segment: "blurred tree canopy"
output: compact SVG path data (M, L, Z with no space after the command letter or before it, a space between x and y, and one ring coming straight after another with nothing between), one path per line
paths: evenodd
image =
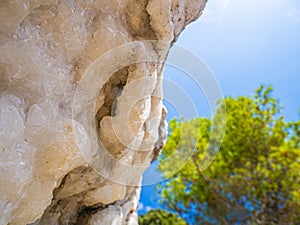
M144 215L143 215L138 218L139 224L140 225L186 225L188 224L184 220L173 213L158 209L159 210L151 210Z
M272 95L273 91L271 87L260 86L256 91L254 98L244 96L236 98L229 97L225 99L226 111L226 132L219 153L212 164L204 172L199 169L201 159L209 141L213 121L207 118L200 118L189 120L172 120L169 125L170 133L166 144L159 160L159 169L162 174L168 175L169 169L176 165L176 158L168 160L169 156L176 151L178 156L188 149L194 149L192 156L180 171L171 179L159 185L158 190L163 205L167 208L174 211L193 224L265 224L269 225L276 224L300 224L300 121L286 123L280 113L281 107ZM224 127L223 123L217 123L213 126ZM215 117L218 118L218 109Z

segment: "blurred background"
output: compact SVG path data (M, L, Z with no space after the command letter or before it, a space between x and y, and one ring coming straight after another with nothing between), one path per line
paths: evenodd
M184 47L194 53L206 63L216 78L225 96L253 96L254 90L258 88L261 84L270 85L274 88L274 97L279 100L284 108L281 113L286 121L299 121L300 93L300 1L296 0L210 0L207 4L202 16L184 30L176 44ZM189 95L196 106L201 117L210 116L209 107L205 99L205 94L193 87L192 81L182 72L167 65L164 73L166 78L178 83ZM139 216L153 209L164 208L159 203L159 196L156 190L156 185L143 186L139 208ZM178 113L175 106L165 101L169 113L167 117L168 121L175 117L186 116Z

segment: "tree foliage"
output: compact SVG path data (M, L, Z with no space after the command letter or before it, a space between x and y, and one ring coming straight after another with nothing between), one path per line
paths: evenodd
M143 215L138 218L139 222L139 225L186 225L188 224L184 220L173 213L158 209L159 210L151 210L144 215Z
M233 98L229 97L225 99L226 109L226 131L220 151L211 166L203 172L198 167L207 146L212 128L212 121L207 118L200 118L189 120L172 120L169 127L170 134L159 161L159 170L166 175L169 169L177 163L173 160L166 160L174 151L183 152L187 149L195 148L193 155L184 166L173 178L157 187L162 199L162 203L168 208L177 212L183 217L196 224L300 224L300 121L287 123L280 114L280 104L272 96L272 88L262 86L256 90L254 98L244 97ZM218 122L216 126L221 127L225 125Z

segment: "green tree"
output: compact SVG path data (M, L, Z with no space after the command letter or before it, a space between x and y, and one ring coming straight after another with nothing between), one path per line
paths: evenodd
M254 98L246 97L233 98L229 97L225 99L226 109L226 131L219 153L212 164L204 172L199 169L200 161L207 146L212 128L212 121L207 118L200 118L189 120L172 120L169 126L170 134L159 161L159 171L168 176L168 171L175 165L177 160L168 158L175 150L179 156L188 149L195 148L193 155L184 166L173 178L158 186L159 193L166 208L176 211L181 216L194 224L300 224L300 121L287 123L280 114L280 105L272 96L273 88L262 86L256 90ZM217 128L225 125L220 122L213 125ZM218 119L219 111L214 118Z
M138 218L139 224L140 225L186 225L188 224L184 220L173 213L158 209L159 210L151 210L144 215L143 215Z

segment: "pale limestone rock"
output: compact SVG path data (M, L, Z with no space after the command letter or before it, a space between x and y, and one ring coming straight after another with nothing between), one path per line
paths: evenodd
M0 224L16 225L21 224L108 224L138 224L136 211L140 188L116 183L101 176L88 166L77 146L73 135L74 128L83 126L72 117L72 105L76 89L87 69L98 57L120 45L139 40L161 40L172 43L187 24L199 16L205 4L205 0L114 0L110 1L78 0L1 0L0 5L0 212ZM165 112L161 102L162 88L162 65L151 62L144 62L126 66L113 74L109 80L99 88L99 94L94 114L100 139L111 155L121 162L131 165L141 165L147 167L158 154L166 135ZM129 178L136 185L144 169L132 174L107 161L102 164L117 177ZM83 129L80 140L83 144L89 138ZM166 58L166 51L158 52L159 58ZM148 54L146 47L143 54Z
M125 224L136 225L138 224L136 211L138 204L140 191L137 187L129 196L129 197L117 202L113 205L110 205L106 208L90 216L85 222L85 224L90 225L106 224L119 225Z

